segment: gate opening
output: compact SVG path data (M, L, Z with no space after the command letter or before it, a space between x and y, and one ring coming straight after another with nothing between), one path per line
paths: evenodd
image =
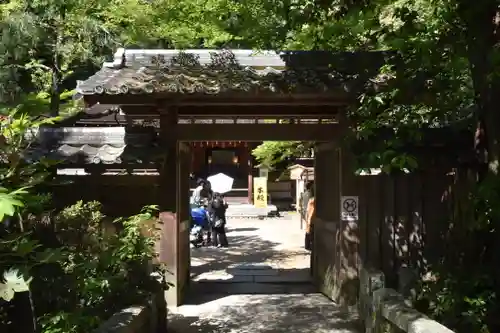
M312 282L311 259L311 248L305 249L306 230L301 215L297 210L295 181L281 174L288 172L286 168L263 174L252 155L252 151L260 142L238 141L193 141L184 143L190 148L191 155L189 171L190 189L188 196L192 196L199 179L218 179L212 177L222 174L233 179L233 185L230 191L223 193L227 205L225 231L228 242L227 246L216 247L211 244L202 244L195 242L190 244L190 258L189 279L185 302L190 303L231 294L308 293L317 291ZM203 237L212 241L216 235L204 229ZM217 191L221 184L213 183L212 188ZM265 207L258 201L264 198ZM189 237L191 233L184 233L182 237Z

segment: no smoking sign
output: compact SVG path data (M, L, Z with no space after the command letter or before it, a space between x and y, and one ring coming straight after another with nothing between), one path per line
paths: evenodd
M343 196L342 195L340 204L341 206L341 220L348 221L355 221L359 219L359 201L358 196Z

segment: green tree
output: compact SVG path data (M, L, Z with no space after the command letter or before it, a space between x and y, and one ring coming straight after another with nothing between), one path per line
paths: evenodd
M284 162L292 163L295 158L302 157L311 157L311 150L313 147L313 142L289 141L266 141L255 148L252 152L253 155L262 166L273 167Z
M45 92L49 94L49 108L52 115L57 116L60 110L61 100L61 95L64 91L64 83L75 73L75 69L89 66L93 61L102 63L103 57L99 57L100 51L113 46L111 34L105 30L94 6L95 1L87 0L80 1L74 0L38 0L34 1L14 0L0 7L1 18L0 31L2 38L0 61L0 67L3 77L19 83L15 76L30 76L29 84L23 84L24 93L39 92ZM12 84L2 89L5 93Z
M234 1L212 0L207 1L193 0L178 1L172 0L147 1L135 0L120 1L116 0L110 0L106 6L100 9L100 15L107 30L115 32L121 44L130 47L155 48L211 48L223 46L230 41L238 38L227 29L228 18L238 5Z

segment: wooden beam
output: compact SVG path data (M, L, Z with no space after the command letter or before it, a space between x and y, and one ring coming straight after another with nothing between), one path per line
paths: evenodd
M332 100L325 100L320 98L315 100L303 100L299 99L293 100L261 100L257 99L251 100L232 100L210 101L192 101L188 100L179 102L180 106L236 106L254 106L258 105L263 106L327 106L342 106L346 105L346 101Z
M335 124L233 124L181 124L177 126L178 130L177 139L181 141L274 141L291 141L295 140L300 141L325 141L336 140L339 136L339 127Z
M179 114L183 116L229 116L264 118L272 116L309 117L335 117L338 113L343 111L344 107L336 105L291 105L287 106L281 105L274 106L266 105L260 105L246 106L242 105L236 106L229 106L225 105L221 106L208 105L204 106L184 106L179 109Z
M348 105L356 102L355 96L351 96L346 93L341 93L330 92L318 94L298 94L276 95L229 94L212 96L210 95L191 95L173 94L169 95L155 94L132 94L124 95L120 94L114 95L88 95L83 97L87 104L92 105L98 102L102 104L129 105L136 105L155 106L162 101L168 104L174 104L178 106L246 106L263 105L274 106L287 105L306 106L329 105L337 106L342 105Z
M225 117L244 116L258 118L267 118L275 116L284 117L282 116L299 117L335 117L341 112L345 111L345 106L331 105L279 105L275 106L265 105L226 105L216 106L209 104L202 106L183 106L178 109L178 114L183 117L187 116L204 117L220 116ZM121 105L121 108L128 116L143 117L159 116L160 111L153 106L143 105Z

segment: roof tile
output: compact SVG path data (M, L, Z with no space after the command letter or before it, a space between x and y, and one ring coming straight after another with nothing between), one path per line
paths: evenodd
M130 164L128 163L139 164L153 162L157 160L161 155L161 151L156 144L154 134L145 132L139 133L126 133L125 128L121 127L83 128L73 127L75 128L42 128L38 134L38 145L28 152L26 158L29 161L34 161L44 157L67 163L92 164Z
M260 92L277 93L310 92L320 92L341 87L348 89L345 85L346 79L333 71L324 70L320 71L310 70L278 70L270 68L261 70L256 70L252 68L223 70L175 68L160 68L143 67L139 68L125 68L119 69L103 68L87 80L79 83L76 90L82 95L103 94L138 94L167 93L194 94L198 93L213 95L226 92L249 92L256 93Z
M341 89L349 91L358 83L366 81L384 60L384 53L335 53L323 51L299 51L280 53L267 51L257 52L249 50L189 50L182 52L178 50L127 50L121 49L116 53L113 63L106 63L104 67L85 81L78 81L77 92L83 95L104 94L142 94L161 93L184 94L207 94L214 95L226 92L239 92L258 93L263 92L279 94L298 93L315 93Z

